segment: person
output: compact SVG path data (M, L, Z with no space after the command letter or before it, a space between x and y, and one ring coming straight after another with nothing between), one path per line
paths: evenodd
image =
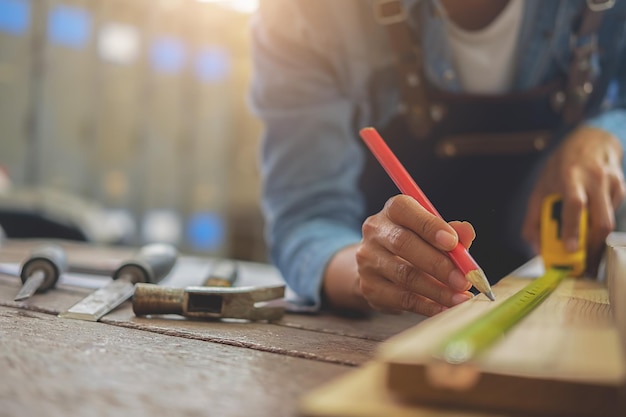
M548 2L537 0L343 0L263 0L252 26L254 76L250 94L252 105L265 126L260 151L263 186L262 203L271 257L291 287L308 305L340 310L398 312L405 310L431 316L472 297L469 283L445 253L458 243L465 245L493 283L537 254L541 201L552 192L563 196L562 238L569 251L577 249L580 214L585 207L589 216L587 246L589 273L597 268L606 236L615 227L616 213L625 195L622 155L626 137L626 3L601 0ZM412 198L401 195L357 135L365 126L375 126L446 221L429 214Z

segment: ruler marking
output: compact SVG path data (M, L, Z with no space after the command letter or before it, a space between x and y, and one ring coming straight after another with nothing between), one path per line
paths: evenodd
M450 364L459 364L467 362L488 348L510 329L529 314L551 294L570 271L566 269L550 268L542 277L538 278L497 306L476 319L467 326L457 331L445 340L437 355Z

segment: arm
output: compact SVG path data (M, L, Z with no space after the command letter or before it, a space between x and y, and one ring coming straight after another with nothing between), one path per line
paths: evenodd
M469 284L443 251L452 249L459 238L466 246L474 238L470 224L449 225L424 210L410 198L398 196L379 213L361 225L365 210L357 184L363 164L363 150L356 140L357 131L352 124L356 105L337 75L347 57L323 37L339 37L322 13L301 8L314 8L322 2L298 2L290 1L263 3L253 29L255 77L252 92L253 105L265 124L262 147L263 207L272 259L292 289L311 304L320 306L322 290L330 306L339 309L367 310L371 307L386 311L408 310L431 315L447 307L469 299ZM454 290L446 284L455 271L462 277ZM437 240L442 229L448 232L449 239ZM314 25L311 16L322 18ZM327 2L333 6L342 2Z
M254 77L251 95L253 106L265 125L261 148L263 191L262 199L272 260L280 270L292 289L308 302L319 306L323 274L330 259L340 250L360 241L360 219L364 214L357 184L363 156L353 137L351 121L354 110L351 100L345 95L335 75L329 47L318 32L309 27L301 2L281 1L262 3L253 27Z
M587 241L588 272L595 276L603 251L606 237L616 226L616 211L623 201L626 194L624 179L623 151L626 146L626 55L622 46L620 61L608 95L613 97L613 103L610 108L587 120L566 137L547 162L540 176L529 202L523 233L526 239L538 248L540 205L544 196L554 192L561 194L564 198L563 221L563 237L567 247L572 251L576 250L579 220L583 207L587 207L589 218L589 229Z

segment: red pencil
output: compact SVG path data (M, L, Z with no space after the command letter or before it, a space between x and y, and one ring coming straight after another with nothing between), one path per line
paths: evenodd
M402 193L412 197L430 213L442 218L439 213L387 145L375 128L371 127L367 127L360 130L360 135L368 147ZM483 271L462 244L458 243L456 247L448 253L455 264L461 271L472 285L491 300L496 300L487 279Z

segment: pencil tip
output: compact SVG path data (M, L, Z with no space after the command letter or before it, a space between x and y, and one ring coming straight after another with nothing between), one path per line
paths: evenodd
M495 302L495 297L492 290L487 278L481 268L470 271L470 272L466 274L466 277L471 284L482 293L491 300Z

